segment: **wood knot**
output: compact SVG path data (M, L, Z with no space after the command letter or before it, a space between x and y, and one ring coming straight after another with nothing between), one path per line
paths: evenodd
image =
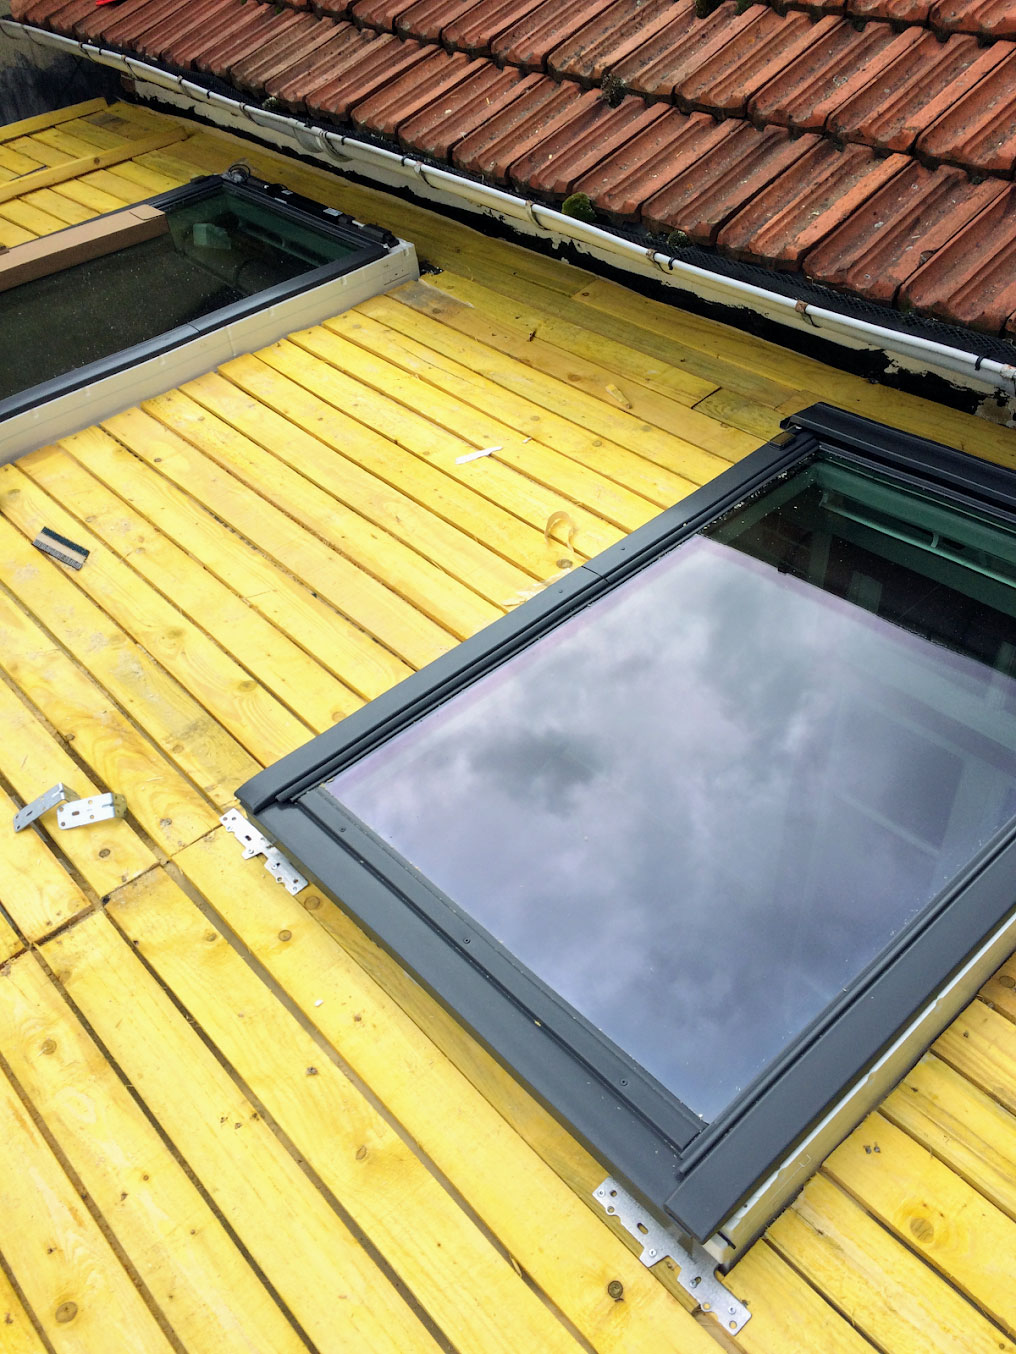
M57 1045L55 1040L51 1038L47 1038L40 1047L40 1052L45 1055L52 1054L56 1049Z
M917 1240L923 1244L928 1244L933 1240L935 1232L932 1224L926 1217L918 1216L910 1219L909 1226L912 1233Z
M287 929L282 929L278 934L278 938L280 941L287 942L292 938L292 932Z
M622 1281L615 1279L609 1282L607 1286L607 1293L616 1303L622 1300L624 1291Z
M355 1154L357 1160L364 1160L367 1155L367 1150L366 1146L361 1145L357 1150Z
M55 1312L55 1318L58 1323L65 1324L71 1322L77 1314L78 1310L77 1305L73 1302L68 1301L59 1305Z

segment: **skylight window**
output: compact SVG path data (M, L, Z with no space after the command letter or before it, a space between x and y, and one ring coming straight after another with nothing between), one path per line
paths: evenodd
M575 575L241 789L240 798L280 843L477 1031L628 1184L725 1260L784 1198L799 1144L831 1117L837 1132L866 1108L864 1081L896 1041L913 1054L912 1024L938 995L938 1027L968 994L1010 919L1016 888L998 862L1016 817L1016 620L1016 477L817 407L785 446L772 444ZM964 986L954 974L973 962Z

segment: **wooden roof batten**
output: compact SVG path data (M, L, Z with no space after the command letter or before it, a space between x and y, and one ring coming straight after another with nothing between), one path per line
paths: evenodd
M785 1351L1016 1351L1011 1258L1016 1238L1016 971L1011 960L722 1281L752 1315L733 1336L695 1308L667 1260L647 1270L635 1238L604 1217L592 1197L606 1171L319 890L290 895L218 823L242 780L623 535L774 433L784 415L819 398L1013 466L1010 431L848 375L670 307L222 134L126 104L80 108L2 132L0 174L0 240L35 238L247 157L255 173L393 228L439 271L0 468L0 808L6 815L58 780L83 793L124 792L129 815L63 834L51 823L6 838L0 885L0 1180L0 1345L12 1351L430 1350ZM90 551L75 573L31 547L43 525ZM33 174L132 147L121 159L44 183Z

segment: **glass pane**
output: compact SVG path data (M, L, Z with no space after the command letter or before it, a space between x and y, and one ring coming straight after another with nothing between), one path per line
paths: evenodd
M0 324L5 340L4 362L0 364L0 400L204 317L228 305L355 252L353 245L295 220L285 209L255 203L225 189L181 208L166 207L169 233L86 261L0 293Z
M1013 813L1016 784L1016 542L1007 531L838 463L813 464L662 558L331 780L326 788L704 1120L712 1119L863 970Z

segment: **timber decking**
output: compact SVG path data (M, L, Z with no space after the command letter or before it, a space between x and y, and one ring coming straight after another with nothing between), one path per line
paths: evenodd
M461 1354L735 1349L750 1353L1016 1354L1016 965L1008 964L878 1110L841 1146L726 1280L755 1315L732 1340L678 1288L669 1260L648 1272L590 1198L605 1171L416 985L314 889L291 899L217 824L240 781L599 550L775 431L783 414L820 397L1012 465L1013 432L867 383L385 197L232 139L125 106L115 107L130 158L39 189L33 176L79 158L73 131L100 111L66 110L51 127L0 129L0 147L30 160L34 138L60 156L5 182L0 219L26 234L58 229L66 201L93 215L236 160L412 238L438 273L0 468L0 816L56 781L127 794L130 818L75 831L4 832L0 923L0 1347L5 1353L455 1351ZM44 524L91 550L80 574L64 570L29 544ZM458 456L494 445L494 454L459 465Z

